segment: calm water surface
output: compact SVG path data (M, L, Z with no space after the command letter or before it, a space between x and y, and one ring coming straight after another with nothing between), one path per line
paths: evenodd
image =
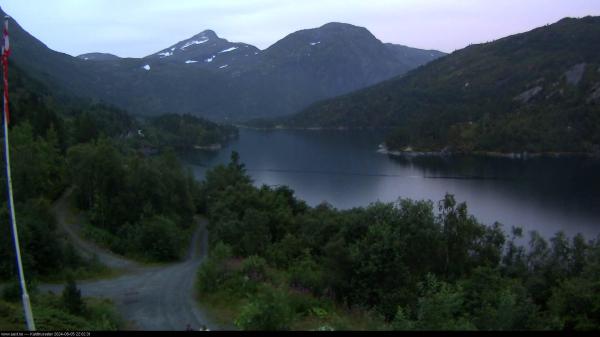
M202 180L207 169L229 161L231 151L237 151L256 185L288 185L295 191L297 196L313 206L325 201L340 209L364 206L376 201L391 202L399 198L428 199L437 202L447 193L454 194L458 201L466 201L470 212L487 225L497 221L505 225L505 229L518 225L528 230L536 230L548 237L561 229L571 236L579 232L591 237L600 234L600 161L586 158L541 158L522 160L468 156L442 158L438 157L395 158L375 152L386 135L376 131L293 131L289 130L259 131L241 129L239 138L226 146L219 152L194 151L186 154L183 159L191 165L197 178Z

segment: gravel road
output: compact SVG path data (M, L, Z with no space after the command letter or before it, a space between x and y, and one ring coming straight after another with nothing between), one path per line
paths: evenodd
M86 256L90 257L95 254L99 261L103 264L111 268L118 269L132 269L141 267L138 263L117 255L100 247L93 243L82 239L81 234L81 228L82 218L79 214L75 214L69 207L69 199L73 189L69 188L53 205L52 210L57 221L58 228L66 234L69 240L79 252Z
M130 328L137 330L185 330L188 324L195 330L200 329L203 325L212 330L232 329L229 327L219 326L208 320L204 311L196 305L194 285L198 268L207 254L208 240L206 229L206 220L202 219L198 220L198 228L193 235L188 253L185 261L164 266L144 267L134 262L105 251L98 247L81 239L73 226L66 221L69 212L67 207L65 194L55 205L55 209L60 226L67 231L77 248L97 255L102 262L112 267L126 269L126 274L116 278L97 281L79 281L78 285L83 296L103 297L111 299L115 304ZM40 290L61 293L65 285L47 285L40 285Z

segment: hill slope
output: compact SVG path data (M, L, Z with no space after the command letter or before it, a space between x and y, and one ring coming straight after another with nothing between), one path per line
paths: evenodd
M354 93L317 103L296 115L276 121L276 123L296 127L395 127L395 131L388 137L387 146L397 150L409 147L415 150L438 151L446 148L455 151L599 152L600 145L600 17L586 17L581 19L566 18L556 23L489 43L469 46L412 71L406 75Z

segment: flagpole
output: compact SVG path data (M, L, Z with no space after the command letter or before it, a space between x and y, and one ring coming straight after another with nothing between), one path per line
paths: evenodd
M7 36L3 36L2 64L3 76L3 85L4 89L3 98L4 138L6 166L6 171L9 199L8 205L12 227L15 249L17 260L20 282L22 290L22 299L27 327L29 331L35 331L35 324L33 318L29 296L27 290L22 263L14 206L10 165L9 144L8 121L8 102L7 98L8 94L8 77L7 73L8 67L8 54L4 51ZM4 34L7 34L9 16L5 16L5 30Z

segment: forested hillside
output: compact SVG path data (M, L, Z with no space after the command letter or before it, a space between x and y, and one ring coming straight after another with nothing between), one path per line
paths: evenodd
M177 147L173 142L164 143L143 136L143 129L154 130L152 124L139 122L120 109L73 98L57 98L52 91L26 74L22 69L11 63L9 71L11 120L10 137L14 193L26 272L33 277L51 277L58 279L72 271L101 268L79 256L68 242L59 237L50 205L69 187L74 187L76 205L87 214L90 222L88 229L91 236L118 252L149 260L177 259L183 247L181 243L195 213L196 183L191 174L184 169L169 147ZM160 135L167 137L176 133L180 142L207 145L225 139L233 130L195 118L187 127L192 128L185 133L174 130ZM16 276L6 201L3 200L1 223L3 232L0 253L0 279L8 279ZM6 192L6 178L3 173L0 177L0 188ZM147 156L148 147L161 154ZM150 243L157 249L146 249Z
M586 17L579 19L566 18L556 23L492 42L467 47L417 69L404 76L351 94L317 103L297 115L273 121L265 125L292 127L378 127L395 128L385 143L394 150L470 152L483 151L516 152L573 152L600 153L600 52L600 17Z

